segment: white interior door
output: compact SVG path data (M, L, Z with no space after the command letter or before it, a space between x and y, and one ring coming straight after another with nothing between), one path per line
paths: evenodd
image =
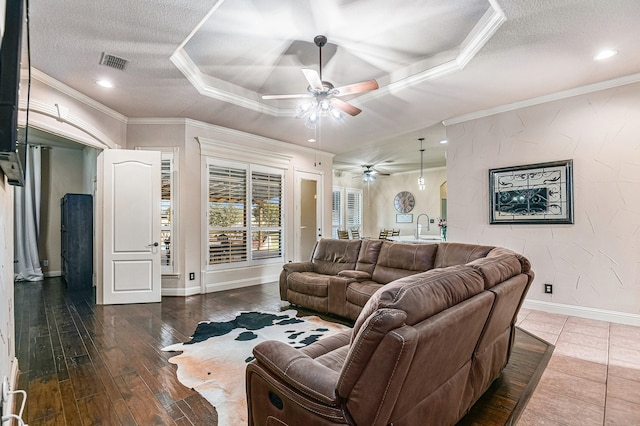
M161 272L159 243L161 230L160 217L161 153L155 151L105 150L98 157L98 201L96 222L101 232L98 242L97 252L100 257L98 269L97 304L108 304L148 303L161 301Z
M296 261L304 261L309 260L316 242L322 235L322 200L321 175L304 172L296 172L296 184L297 196L295 197L296 203L296 220L294 224L296 229L296 244L295 257Z

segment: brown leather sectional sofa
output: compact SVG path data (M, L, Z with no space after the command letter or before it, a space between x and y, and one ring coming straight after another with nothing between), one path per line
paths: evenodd
M383 240L355 240L321 239L316 245L311 261L285 264L279 280L281 299L306 308L355 320L370 297L383 285L404 277L432 269L467 263L473 260L486 256L495 247L454 243L428 244L415 244L399 243Z
M286 265L281 280L281 295L292 302L325 312L356 318L353 329L319 341L302 349L295 349L283 342L269 341L258 344L254 350L255 359L247 367L247 395L250 425L452 425L462 418L500 373L508 361L513 341L515 319L534 275L527 259L507 249L465 244L412 245L385 241L351 241L323 240L318 243L312 261Z

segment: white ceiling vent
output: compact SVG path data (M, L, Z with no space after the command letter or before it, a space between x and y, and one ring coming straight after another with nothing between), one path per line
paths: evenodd
M124 70L129 61L123 58L103 52L99 64L107 66L116 69L120 70Z

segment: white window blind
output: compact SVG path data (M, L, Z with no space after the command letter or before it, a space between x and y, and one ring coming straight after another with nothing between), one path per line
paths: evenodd
M282 173L251 172L251 180L252 207L251 216L251 229L252 243L251 247L252 259L278 258L282 256Z
M342 201L343 189L340 187L334 187L332 193L332 234L333 238L337 238L337 231L343 229L343 205Z
M208 168L209 185L208 197L209 233L208 237L209 245L209 265L238 263L247 261L247 225L246 221L247 175L247 169L227 167L210 164Z
M161 267L163 273L170 273L174 272L173 268L174 264L174 254L172 248L173 226L173 219L174 215L173 208L173 188L174 184L173 179L173 154L168 152L163 152L161 159L161 252Z
M234 267L282 259L283 255L282 226L282 214L283 174L281 170L246 164L236 164L230 165L222 161L209 160L208 169L208 203L209 235L209 266L226 265Z
M362 233L362 191L360 190L346 188L346 226L348 230L352 230L356 229Z

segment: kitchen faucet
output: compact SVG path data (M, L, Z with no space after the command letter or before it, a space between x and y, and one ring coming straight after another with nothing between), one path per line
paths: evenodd
M427 218L427 231L431 230L430 229L430 219L428 215L424 213L419 215L418 215L416 219L416 238L417 240L420 239L420 234L419 229L420 231L419 225L419 221L422 216L426 216Z

